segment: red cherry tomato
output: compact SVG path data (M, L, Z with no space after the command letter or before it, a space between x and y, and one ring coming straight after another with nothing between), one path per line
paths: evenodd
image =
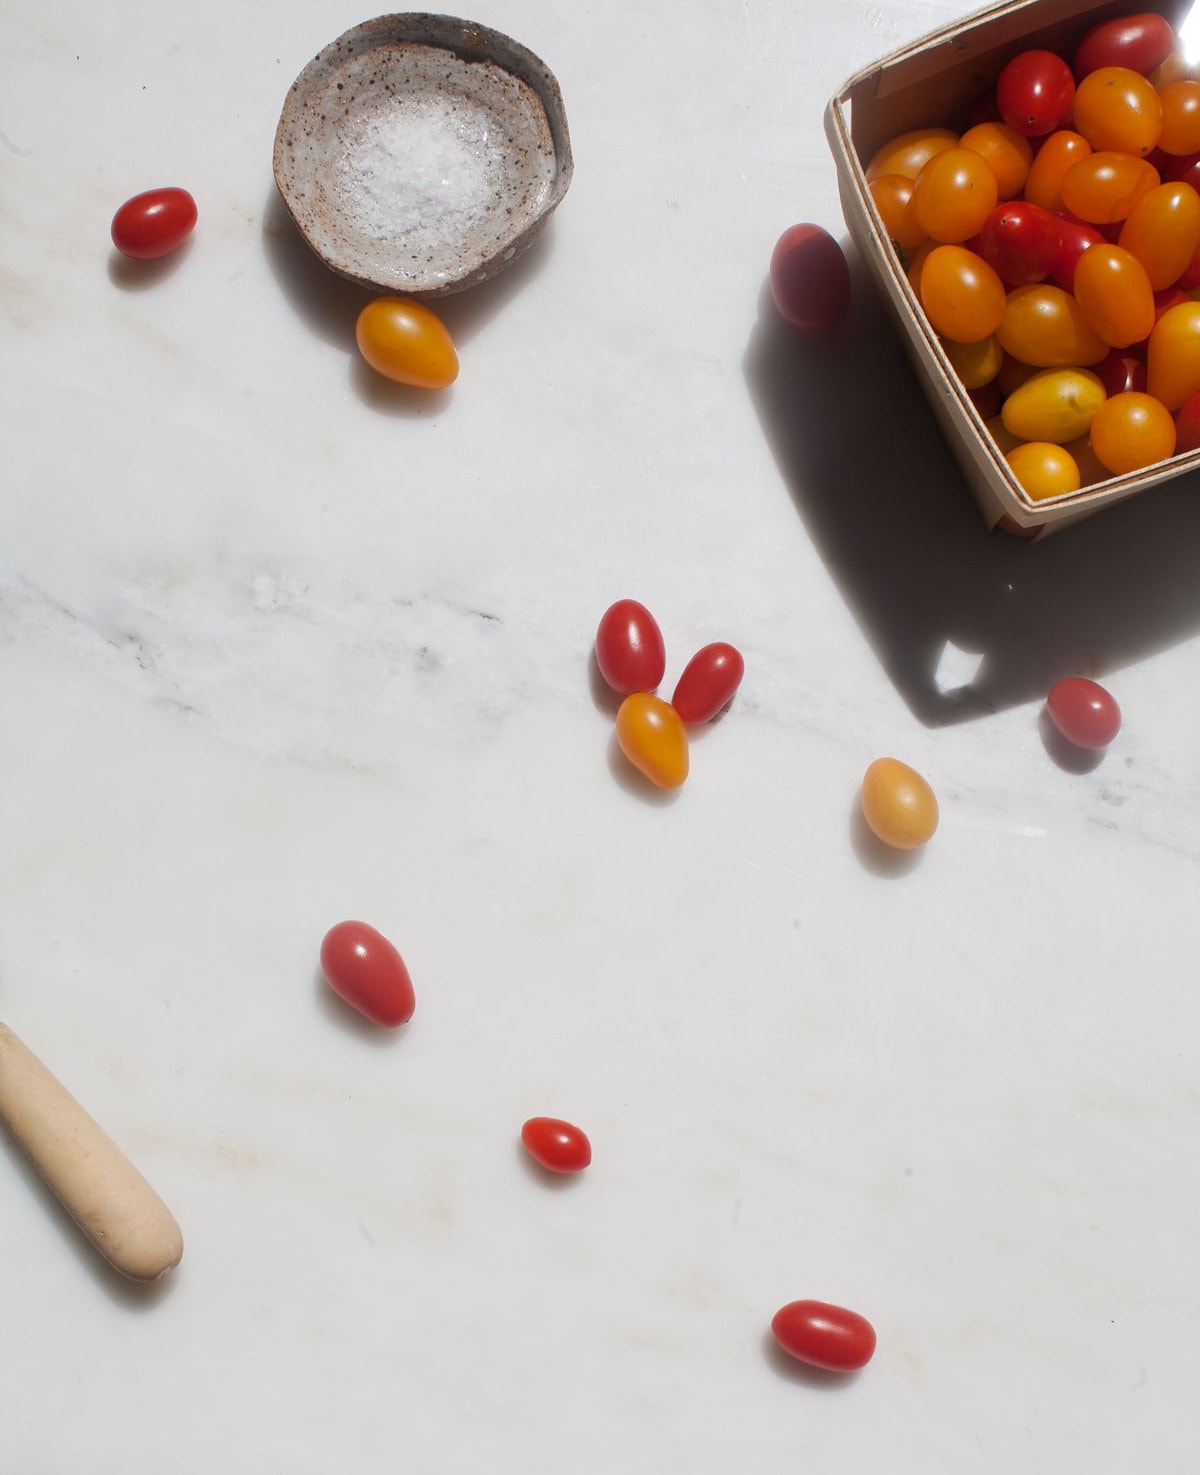
M1121 717L1118 704L1107 690L1094 681L1080 677L1071 677L1058 681L1052 688L1046 700L1049 716L1056 727L1068 741L1081 748L1094 749L1105 747L1115 738L1120 729Z
M645 606L632 599L622 599L611 606L602 617L597 631L595 650L598 667L606 682L621 695L655 690L664 677L666 660L663 636L654 618Z
M744 673L744 661L738 649L724 642L715 642L704 647L693 656L681 675L675 689L671 704L684 722L695 724L706 722L716 715L734 696Z
M848 264L840 246L829 233L816 224L794 225L784 232L775 246L770 265L770 284L776 307L788 324L804 334L819 334L835 330L846 317L850 306L851 286Z
M144 192L126 201L116 212L111 225L111 235L114 246L123 254L134 259L147 260L160 258L177 249L191 233L197 221L197 209L194 199L186 190L176 187L165 187Z
M1121 66L1146 75L1164 61L1174 49L1175 37L1171 25L1161 14L1145 13L1098 23L1086 32L1076 51L1074 59L1074 74L1080 81L1090 73L1104 67Z
M525 1122L521 1131L521 1139L525 1148L540 1166L554 1173L576 1173L587 1167L591 1161L591 1147L588 1137L581 1129L566 1121L549 1117L534 1117Z
M852 1311L816 1300L798 1300L783 1306L772 1319L771 1329L780 1346L793 1357L812 1366L832 1371L851 1371L862 1367L871 1359L876 1347L876 1334L869 1321Z
M385 937L368 924L357 921L345 921L334 926L325 936L319 953L322 970L331 988L346 1002L375 1023L393 1028L408 1021L414 1012L415 996L409 973L398 951Z
M1011 200L995 207L980 230L976 251L997 273L1008 288L1041 282L1054 270L1060 254L1060 232L1063 222L1040 206L1020 200Z
M1094 367L1094 371L1103 383L1106 394L1110 398L1125 392L1144 392L1146 384L1146 368L1143 360L1115 347L1102 362Z
M1068 292L1073 290L1075 270L1081 256L1090 246L1102 244L1105 238L1097 227L1072 217L1064 218L1060 214L1058 230L1058 251L1051 272L1051 278L1057 286Z
M1200 449L1200 392L1189 397L1180 408L1176 415L1177 438L1176 443L1176 455Z
M1003 120L1017 132L1027 137L1041 137L1057 129L1070 112L1075 90L1074 76L1065 62L1052 52L1034 49L1019 53L1001 72L996 88L996 100Z

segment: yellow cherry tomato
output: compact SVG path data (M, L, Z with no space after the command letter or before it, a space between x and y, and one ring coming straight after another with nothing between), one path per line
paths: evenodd
M1094 152L1071 166L1062 178L1062 205L1080 219L1093 224L1111 224L1126 219L1141 198L1161 183L1157 170L1144 158L1111 150Z
M976 235L998 201L997 178L983 157L969 149L953 147L934 154L922 168L916 179L913 200L913 212L918 223L930 238L943 243L960 243Z
M1148 337L1155 323L1154 292L1145 269L1136 257L1120 246L1098 242L1084 251L1075 268L1073 294L1087 322L1100 338L1113 347L1127 347Z
M894 758L886 757L871 762L863 778L861 800L863 814L873 833L884 843L896 849L909 850L925 844L936 831L939 815L937 800L928 782L912 768Z
M866 174L868 182L883 175L900 174L914 180L927 160L936 153L958 145L958 135L946 128L922 128L907 132L894 138L880 148L867 165Z
M1101 464L1111 472L1119 475L1137 471L1173 455L1176 442L1176 427L1172 415L1160 401L1147 393L1125 392L1114 396L1102 405L1092 421L1090 438L1093 451Z
M1184 156L1200 151L1200 81L1187 79L1173 82L1160 91L1163 120L1158 145L1165 153L1177 156Z
M913 180L901 174L881 175L870 182L869 190L884 226L886 235L905 252L914 251L928 239L925 233L916 220L912 210Z
M919 280L919 296L927 316L938 333L958 343L976 343L994 334L1004 317L1006 301L1003 283L994 269L979 256L961 245L938 245L924 257Z
M1112 150L1144 158L1158 143L1163 124L1162 103L1152 84L1138 72L1126 67L1108 66L1091 71L1079 83L1074 94L1073 111L1074 128L1088 140L1094 150Z
M1082 135L1070 130L1060 130L1048 136L1038 149L1031 163L1024 190L1024 199L1052 211L1063 208L1062 183L1066 173L1073 165L1092 153L1092 147Z
M424 305L412 299L398 296L384 296L374 300L361 310L356 325L356 340L363 357L373 369L395 382L425 389L442 389L452 384L458 375L459 365L453 341L441 320Z
M1160 292L1174 284L1200 249L1200 194L1187 182L1169 182L1152 189L1138 201L1122 226L1118 244L1137 258L1145 269L1153 291Z
M1084 368L1046 369L1034 374L1023 383L1005 400L1001 413L1005 428L1022 441L1039 441L1065 444L1086 434L1093 417L1106 398L1105 386L1098 376Z
M620 705L616 719L617 740L626 758L647 778L659 788L676 788L683 784L689 773L688 739L683 721L669 703L651 693L637 691L627 696Z
M1040 501L1068 494L1078 490L1082 484L1079 469L1073 457L1063 446L1047 442L1026 442L1009 451L1005 457L1018 482L1031 500Z
M1189 302L1175 306L1162 315L1151 333L1147 355L1147 392L1160 401L1172 412L1177 411L1192 394L1200 391L1200 302Z
M1004 358L998 339L993 334L977 342L963 343L942 338L942 347L960 380L967 389L977 389L989 384L996 379Z
M1110 350L1086 320L1074 296L1051 284L1042 283L1016 288L1008 294L1004 317L997 334L1006 353L1026 364L1041 368L1086 366L1100 363Z
M1029 139L1018 133L1007 124L997 121L988 121L976 125L963 134L959 146L979 153L989 165L997 180L998 198L1002 201L1016 197L1025 185L1033 157L1033 147Z

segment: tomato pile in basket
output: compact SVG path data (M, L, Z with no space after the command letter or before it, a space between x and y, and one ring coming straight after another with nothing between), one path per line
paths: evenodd
M1151 13L1100 23L1085 34L1069 62L1048 50L1026 49L1009 62L960 135L942 126L905 132L879 149L866 167L869 189L886 233L902 256L911 286L950 361L1025 493L1034 502L1061 496L1200 447L1200 299L1200 224L1200 81L1190 76L1166 18Z

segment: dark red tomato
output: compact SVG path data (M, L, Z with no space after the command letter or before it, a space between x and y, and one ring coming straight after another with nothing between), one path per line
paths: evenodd
M726 642L715 642L704 647L693 656L681 675L675 689L671 704L685 723L703 723L715 716L733 697L744 675L744 661L739 651Z
M1053 131L1067 118L1074 97L1075 83L1070 67L1054 53L1043 50L1028 50L1015 56L1001 73L996 85L996 99L1003 120L1018 133L1028 137L1040 137Z
M1163 182L1183 182L1200 191L1200 152L1179 156L1164 156L1167 161L1159 173Z
M1065 291L1071 292L1073 288L1075 269L1080 257L1089 246L1103 243L1105 238L1097 227L1071 217L1067 218L1060 216L1058 230L1058 251L1051 273L1054 283Z
M126 201L115 214L111 227L112 244L123 254L134 259L145 260L160 258L177 249L191 233L197 221L197 208L193 198L184 188L166 187L145 192Z
M1153 294L1154 304L1154 319L1155 325L1167 311L1177 306L1190 303L1192 299L1177 286L1171 286ZM1145 356L1148 352L1149 334L1143 339L1127 346L1126 353Z
M1101 363L1093 367L1093 371L1101 379L1108 397L1127 392L1145 392L1146 380L1146 369L1145 362L1127 351L1114 348Z
M1120 66L1145 75L1166 60L1175 47L1175 37L1171 25L1161 14L1143 13L1102 22L1086 32L1076 51L1074 59L1074 74L1079 81L1090 73L1104 67Z
M525 1148L539 1165L554 1173L575 1173L585 1168L591 1163L591 1148L589 1140L581 1129L563 1120L547 1117L534 1117L525 1122L521 1131L521 1139Z
M1200 252L1199 250L1193 260L1176 281L1175 286L1186 293L1194 290L1200 286Z
M818 334L834 330L843 322L849 310L851 293L849 267L842 249L832 236L818 225L805 223L793 226L784 232L775 246L770 265L770 285L776 306L785 321L804 334Z
M863 1367L871 1358L876 1348L876 1334L870 1323L857 1313L817 1300L800 1300L785 1305L775 1315L771 1324L772 1332L782 1348L792 1356L810 1365L832 1371L850 1371Z
M331 988L346 1002L375 1023L395 1028L410 1019L415 1009L415 996L409 973L398 951L383 935L367 924L359 921L345 921L334 926L325 936L320 951L321 968Z
M1049 716L1057 729L1068 741L1081 748L1096 749L1107 746L1119 732L1121 720L1118 704L1107 690L1094 681L1080 677L1070 677L1059 681L1052 687L1047 699Z
M1015 199L997 205L985 222L979 234L977 252L997 273L1009 288L1041 282L1051 273L1058 259L1060 248L1060 221L1050 212L1035 204Z
M656 621L645 606L632 599L623 599L611 606L602 617L597 631L595 650L598 667L606 682L621 695L654 691L663 679L666 661L664 640Z
M1176 415L1177 436L1176 441L1176 455L1200 449L1200 393L1196 393L1183 403Z

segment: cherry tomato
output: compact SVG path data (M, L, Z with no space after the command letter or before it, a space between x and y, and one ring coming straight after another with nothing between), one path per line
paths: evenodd
M689 769L688 741L684 724L674 707L649 692L635 692L625 697L618 710L616 721L617 741L627 759L650 781L661 788L677 788L685 782Z
M1067 677L1055 683L1047 697L1048 714L1057 729L1072 743L1081 748L1096 749L1105 747L1114 740L1120 730L1121 716L1118 704L1107 690L1092 680L1080 677Z
M581 1171L590 1164L592 1155L589 1139L581 1129L566 1121L549 1117L534 1117L524 1123L521 1130L521 1140L525 1148L538 1164L549 1171L557 1173L573 1173Z
M1107 357L1094 370L1101 379L1108 397L1128 391L1146 391L1146 367L1142 359L1114 348Z
M1094 70L1080 82L1075 94L1073 109L1074 128L1088 140L1094 150L1118 151L1144 158L1157 145L1163 124L1162 103L1152 84L1144 77L1131 69L1115 66Z
M1074 281L1074 296L1088 323L1104 342L1114 347L1126 347L1147 337L1155 323L1155 307L1153 291L1145 269L1135 256L1120 247L1105 243L1092 247L1084 253L1077 264Z
M866 174L868 181L887 174L899 174L915 180L925 163L936 153L958 145L958 135L946 128L921 128L904 133L892 139L878 150L867 165Z
M320 960L323 973L331 988L346 1002L375 1023L394 1028L406 1022L414 1013L415 997L409 973L398 951L384 936L366 923L347 920L332 927L322 942Z
M884 227L885 235L905 252L914 251L928 238L916 220L911 208L914 183L911 179L899 174L880 176L871 181L868 187Z
M1041 143L1031 164L1024 191L1024 198L1029 202L1051 211L1062 209L1062 181L1071 166L1092 154L1092 147L1082 135L1070 130L1060 130L1052 134Z
M1073 296L1054 285L1045 283L1016 288L1008 294L1004 317L997 335L1006 352L1023 363L1045 368L1087 366L1099 363L1106 357L1109 347L1090 326Z
M931 239L944 243L961 243L976 234L996 204L998 196L996 177L983 157L969 149L953 147L933 155L923 167L915 182L912 206L916 221Z
M1200 392L1190 396L1179 409L1176 415L1176 454L1189 453L1200 449Z
M1074 74L1080 80L1097 69L1114 66L1126 67L1144 75L1162 64L1171 53L1175 45L1175 36L1170 24L1161 14L1150 12L1101 22L1086 32L1079 44L1074 55Z
M872 761L863 777L861 800L863 813L869 827L882 842L896 849L914 849L926 843L936 831L939 815L936 798L927 781L913 769L895 758L885 757Z
M1061 252L1060 235L1061 221L1049 212L1036 205L1021 200L1013 200L996 206L980 229L977 248L978 254L993 268L1008 287L1033 284L1044 280L1054 268Z
M1142 263L1154 291L1161 291L1175 284L1194 258L1200 246L1200 195L1189 183L1167 182L1152 189L1140 199L1123 224L1119 238L1120 246L1134 255Z
M1147 392L1174 413L1191 395L1200 391L1200 303L1191 302L1172 308L1159 319L1151 334L1147 354Z
M939 245L925 257L920 273L919 296L930 322L938 333L958 343L978 343L995 333L1005 314L1005 294L1002 282L990 266L974 253L958 245Z
M685 724L706 723L731 701L744 675L744 659L736 648L726 642L715 642L702 647L690 660L681 675L674 691L671 704Z
M1028 442L1017 446L1006 453L1005 458L1019 484L1032 501L1041 501L1078 491L1083 481L1078 464L1066 448L1050 442Z
M1093 417L1106 398L1103 381L1086 369L1045 369L1031 376L1003 403L1002 420L1007 430L1022 441L1043 441L1064 444L1087 434Z
M451 336L439 318L428 308L413 299L399 296L384 296L375 299L362 309L356 322L356 340L362 356L371 367L386 378L411 387L434 390L446 388L458 377L459 363Z
M1004 352L994 334L975 343L959 343L942 337L941 344L955 372L965 388L971 391L980 389L995 381L1004 360ZM988 410L989 415L995 411Z
M775 246L770 263L770 285L777 309L790 326L805 334L818 334L833 331L843 322L849 310L851 295L849 267L842 249L830 234L818 225L806 223L792 226L782 234Z
M1181 290L1187 293L1191 293L1200 287L1200 248L1189 264L1180 275L1175 284Z
M1193 76L1194 68L1186 45L1177 41L1175 47L1165 60L1146 74L1148 78L1160 93L1175 81L1189 79Z
M1056 285L1068 292L1073 290L1075 271L1079 259L1090 246L1102 243L1105 239L1097 228L1084 222L1059 216L1058 235L1058 252L1050 275Z
M1094 152L1071 166L1062 179L1062 197L1065 208L1082 220L1095 224L1108 224L1125 220L1141 198L1161 183L1158 174L1146 160L1115 151Z
M989 165L996 177L1000 201L1011 199L1020 193L1028 175L1033 155L1033 148L1028 139L1001 121L977 123L962 135L960 146L979 153Z
M1075 89L1074 77L1066 63L1052 52L1034 49L1017 54L1001 72L996 85L996 101L1003 120L1017 132L1027 137L1041 137L1057 129L1070 112Z
M789 1355L809 1365L831 1371L847 1372L861 1368L869 1362L876 1349L876 1334L869 1321L853 1311L816 1300L798 1300L783 1306L772 1319L771 1329L778 1343Z
M666 663L665 644L657 622L645 606L633 599L622 599L610 606L599 622L595 643L597 665L606 682L617 692L624 695L637 691L653 691L663 679Z
M1114 474L1122 475L1141 470L1175 454L1176 428L1171 412L1157 399L1146 393L1126 392L1107 399L1096 412L1090 427L1091 446L1101 464Z
M1167 154L1174 156L1188 156L1200 150L1200 81L1187 79L1174 82L1161 91L1162 126L1158 146Z
M111 225L111 235L114 246L123 254L133 259L146 260L160 258L177 249L189 236L197 222L197 207L190 193L179 187L165 187L144 192L129 199L116 212Z

